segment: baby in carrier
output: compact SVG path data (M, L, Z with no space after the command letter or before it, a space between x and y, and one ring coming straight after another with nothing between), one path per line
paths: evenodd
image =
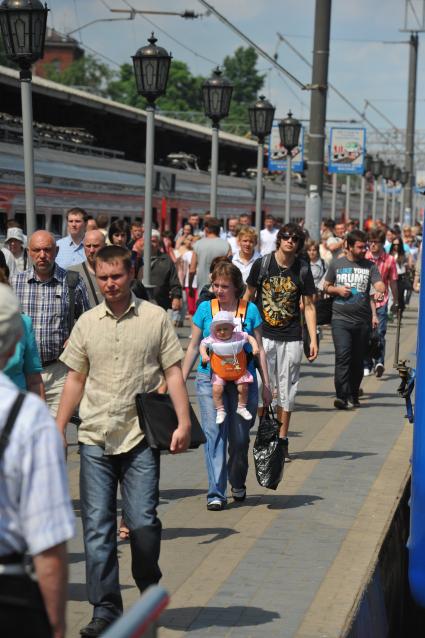
M200 352L203 364L210 362L212 371L213 397L214 404L217 411L216 424L222 424L227 416L224 408L223 395L224 387L227 382L235 382L238 393L238 401L237 412L244 420L249 420L253 417L246 407L248 398L249 384L253 382L253 377L247 368L247 356L244 350L244 344L249 343L252 347L252 355L257 355L259 351L256 339L246 333L234 330L237 324L232 312L220 311L213 318L210 330L210 336L202 340L200 346Z

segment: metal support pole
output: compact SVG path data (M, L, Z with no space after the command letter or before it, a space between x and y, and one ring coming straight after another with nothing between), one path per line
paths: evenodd
M391 227L393 227L395 222L395 213L396 199L396 195L395 190L394 188L392 193L391 210Z
M383 214L382 218L384 223L386 224L387 220L388 202L388 190L387 183L388 182L384 181L384 197Z
M33 130L32 93L31 81L32 77L31 70L20 71L21 98L22 103L23 142L24 152L25 201L26 205L26 233L28 237L36 230L35 203L34 174Z
M366 179L364 175L361 178L361 184L360 201L359 222L359 228L362 230L364 226L364 221L365 203L366 181Z
M405 167L408 172L408 180L405 186L404 211L404 222L410 224L412 219L413 189L415 177L414 172L414 149L415 127L416 96L417 74L418 44L418 33L412 33L410 37L409 69L408 88L408 106L406 132Z
M337 191L337 174L333 172L332 177L332 195L331 212L331 216L332 220L336 220L336 213Z
M331 0L316 0L315 11L315 21L314 44L310 110L309 143L308 183L307 190L305 224L313 239L319 240L322 212L323 190L323 175L325 140L326 115L328 80L328 68L331 14Z
M374 222L376 220L377 212L377 198L378 182L377 178L374 178L373 191L373 199L372 214L372 218Z
M217 217L217 193L218 171L218 161L219 127L218 123L213 125L212 130L212 138L211 161L211 180L210 203L210 215L213 217Z
M405 192L405 186L402 187L402 188L400 200L400 206L398 222L401 224L403 219L404 210Z
M146 145L145 168L145 202L144 225L144 247L143 258L144 262L143 271L143 284L147 287L151 287L151 246L152 224L152 204L153 182L154 160L154 138L155 116L155 105L148 105L146 108L147 115L146 124Z
M261 140L258 144L257 155L257 169L256 192L256 205L255 222L255 226L257 237L258 246L260 246L260 236L262 216L262 178L264 158L264 144Z
M291 185L292 163L292 157L290 153L288 153L287 158L286 186L286 197L285 220L286 224L290 222L290 218L291 196Z
M351 187L351 176L347 174L346 179L346 191L345 212L345 216L346 220L348 220L350 216L350 199L351 191L350 193Z

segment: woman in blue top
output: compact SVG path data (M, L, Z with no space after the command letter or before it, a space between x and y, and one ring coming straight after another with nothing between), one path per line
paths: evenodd
M44 386L41 374L42 368L34 333L31 319L28 315L22 314L23 333L21 338L16 347L14 355L9 359L7 364L3 371L20 389L27 390L39 395L44 401L45 397Z
M250 386L247 408L254 417L249 421L244 419L236 413L238 398L237 391L234 383L227 383L224 394L224 402L227 415L224 422L220 425L216 424L216 412L213 401L211 375L209 365L203 368L200 360L197 370L196 386L201 418L201 423L207 439L205 453L209 485L207 499L207 509L212 510L222 510L226 504L227 479L229 479L234 500L243 501L246 496L246 479L248 467L249 430L254 425L258 402L258 389L253 359L247 365L254 378L254 382ZM272 400L270 391L266 359L262 343L261 316L255 304L248 303L244 319L239 317L238 312L239 303L244 291L244 286L240 269L226 261L220 261L214 269L211 276L213 290L219 302L220 309L234 313L236 320L243 324L243 330L256 338L259 349L259 371L263 381L263 400L267 406ZM198 354L201 340L209 336L212 319L212 310L210 301L203 301L193 317L192 338L187 350L183 366L183 375L186 380ZM229 457L226 463L227 440Z

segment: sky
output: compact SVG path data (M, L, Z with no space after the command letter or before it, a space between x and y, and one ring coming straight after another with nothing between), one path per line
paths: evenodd
M390 128L388 122L372 108L377 108L398 128L405 129L407 112L408 46L409 33L400 32L405 22L405 0L333 0L332 5L329 81L363 113L367 101L366 115L377 128ZM158 39L158 44L172 52L174 58L185 61L193 74L210 75L212 69L239 46L248 45L213 15L194 20L184 20L177 16L138 15L134 20L96 23L73 34L82 44L105 56L112 69L129 60L138 48L145 45L152 29ZM311 69L284 44L278 42L277 31L286 37L308 60L312 62L315 0L208 0L215 8L271 56L277 51L279 63L303 83L311 83ZM198 0L46 0L50 9L49 24L65 34L94 20L127 16L110 12L107 8L146 10L176 11L193 10L204 15L206 10ZM276 105L276 117L284 117L290 108L297 118L309 118L310 95L271 68L267 60L259 58L257 68L267 76L263 93ZM327 111L327 119L344 120L348 122L328 125L356 126L364 124L356 113L330 90ZM421 130L425 114L425 98L422 81L425 40L425 33L420 35L419 52L416 127ZM424 0L410 0L421 21ZM414 21L413 13L409 10L407 27L412 28ZM357 122L353 124L348 123L353 117Z

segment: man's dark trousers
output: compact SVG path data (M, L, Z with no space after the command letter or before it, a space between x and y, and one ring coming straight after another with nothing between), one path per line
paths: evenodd
M332 333L335 350L335 386L337 398L347 401L352 399L357 400L359 395L359 390L363 375L364 368L363 363L367 351L370 334L370 322L356 323L347 322L343 320L332 320Z

